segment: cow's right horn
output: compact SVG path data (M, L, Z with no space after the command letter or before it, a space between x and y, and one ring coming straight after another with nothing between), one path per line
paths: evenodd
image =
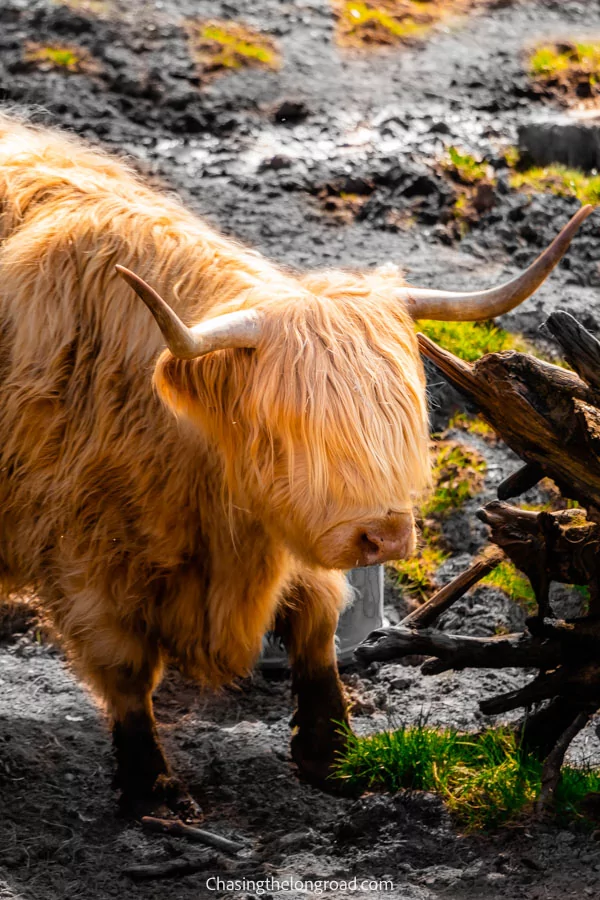
M525 300L538 288L564 255L574 235L581 224L593 211L594 207L588 205L582 207L564 227L548 248L538 257L526 271L505 284L487 290L471 292L453 292L418 288L411 286L402 287L397 293L398 299L403 302L414 319L426 319L452 321L474 321L488 319L505 314Z
M117 265L116 269L119 274L144 302L154 317L166 342L168 348L175 357L183 359L194 359L216 350L231 348L256 348L260 337L261 330L259 314L253 310L243 310L218 316L191 327L186 326L173 310L155 290L136 274L123 266Z

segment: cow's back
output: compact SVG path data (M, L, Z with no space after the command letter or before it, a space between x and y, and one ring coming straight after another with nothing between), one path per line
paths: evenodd
M170 500L189 509L198 474L191 475L181 444L194 436L180 429L152 392L152 365L162 347L161 337L146 309L113 270L117 261L178 274L180 245L186 242L179 223L167 221L177 205L144 187L118 162L49 131L30 129L0 116L0 193L2 204L0 259L0 573L9 589L33 583L49 594L62 594L65 578L85 580L103 571L130 580L148 577L148 569L176 563L194 536L178 536L162 514ZM179 477L174 479L167 461L179 458ZM152 230L162 226L161 240L152 240Z

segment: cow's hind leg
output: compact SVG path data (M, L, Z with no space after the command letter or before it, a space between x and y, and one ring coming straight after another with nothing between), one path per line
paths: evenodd
M292 669L292 689L297 698L297 708L293 719L292 756L305 779L326 788L337 789L330 777L332 764L346 743L348 720L347 704L338 673L335 650L335 633L340 612L345 603L346 581L342 573L322 571L318 573L306 572L290 588L278 613L275 630L286 646Z

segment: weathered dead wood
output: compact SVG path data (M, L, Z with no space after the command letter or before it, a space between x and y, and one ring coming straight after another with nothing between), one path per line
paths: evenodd
M546 758L542 773L540 794L537 803L538 812L542 812L552 801L560 779L560 775L566 752L571 742L586 725L590 717L590 713L582 711L577 714L570 725L562 734Z
M424 604L414 610L400 622L399 626L423 628L432 625L435 620L472 587L499 565L505 558L505 554L496 547L490 547L482 554L467 569L438 591Z
M217 853L207 852L192 859L184 858L161 861L154 863L130 865L122 870L122 874L126 875L136 881L151 880L178 877L213 869L220 864L221 859Z
M550 672L543 672L525 687L481 702L480 707L481 711L489 715L495 715L536 703L558 696L572 700L574 713L584 705L589 705L597 708L600 703L600 664L591 661L577 667L571 660L571 664L562 666Z
M552 313L545 324L561 347L565 359L586 383L595 390L600 391L600 342L571 315L567 312L558 310Z
M497 489L497 495L499 500L503 501L511 499L524 493L536 485L544 477L544 473L541 467L536 463L528 463L502 481Z
M236 854L245 848L244 844L225 838L221 836L187 824L177 819L170 820L155 817L145 816L141 821L143 829L150 832L167 834L171 836L183 837L193 842L200 843L231 854Z
M478 517L491 528L491 541L501 548L516 566L527 575L533 574L542 556L550 580L570 584L589 584L597 577L600 563L600 526L587 520L583 510L562 510L551 513L525 510L494 500L478 512Z
M578 708L573 703L572 699L559 696L532 712L527 713L520 729L520 745L527 751L535 753L541 758L546 758L563 734L570 726L578 712Z
M594 443L600 444L600 413L594 412L597 395L574 373L524 354L513 352L490 354L471 365L438 346L424 335L419 335L420 349L436 366L454 386L476 404L483 416L494 428L502 438L525 462L539 465L544 473L554 479L566 496L576 499L586 506L600 507L600 457L596 455Z
M425 662L423 669L426 674L435 674L448 669L460 669L468 667L485 668L528 667L551 668L560 664L563 658L563 649L559 641L540 638L527 634L514 634L480 638L445 633L435 629L416 629L399 626L394 626L373 631L355 651L359 660L365 663L398 659L408 655L424 655L436 658Z
M567 497L578 500L584 509L553 512L523 510L498 501L487 505L478 515L490 528L495 551L475 563L395 628L378 629L355 651L364 663L420 655L429 656L421 670L428 675L451 669L520 667L538 669L538 675L524 687L481 702L482 712L492 715L550 700L528 717L522 732L522 745L546 757L540 806L545 806L554 793L567 746L600 704L600 343L565 312L553 315L548 326L558 340L575 373L519 353L490 354L471 366L419 335L421 350L468 399L524 462L524 466L500 484L499 495L501 500L522 494L548 474ZM424 626L430 624L461 595L502 559L503 553L532 581L538 605L538 615L529 619L526 633L481 639L445 633ZM590 610L587 616L567 621L550 619L549 588L551 581L590 585Z

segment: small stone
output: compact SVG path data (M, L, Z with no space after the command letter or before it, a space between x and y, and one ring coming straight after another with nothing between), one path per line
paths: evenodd
M274 121L280 124L294 124L304 120L310 115L310 110L306 103L302 100L284 99L275 110L273 114Z
M293 164L293 160L288 156L281 154L277 154L261 161L258 167L259 172L270 170L277 171L283 169L290 168Z

